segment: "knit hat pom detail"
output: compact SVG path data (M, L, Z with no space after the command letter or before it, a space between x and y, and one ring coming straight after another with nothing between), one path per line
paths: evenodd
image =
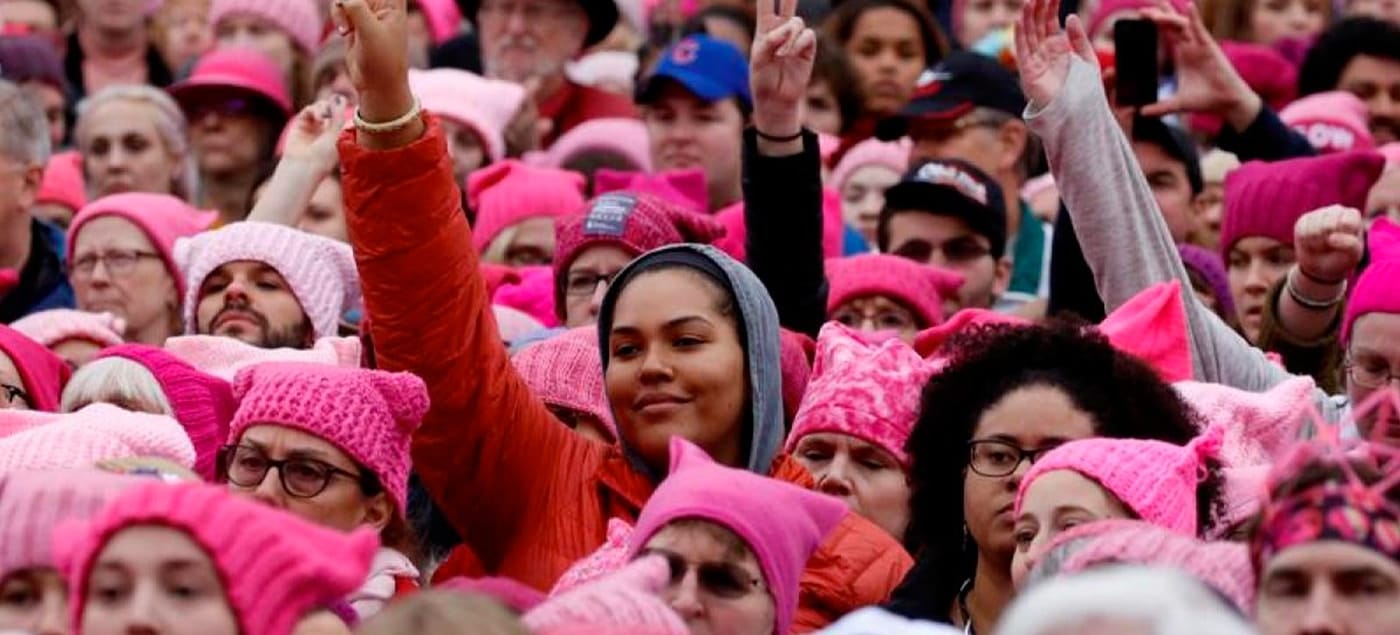
M368 376L375 389L382 395L395 422L407 435L417 430L429 408L429 400L424 382L418 376L405 372L397 373L375 373Z

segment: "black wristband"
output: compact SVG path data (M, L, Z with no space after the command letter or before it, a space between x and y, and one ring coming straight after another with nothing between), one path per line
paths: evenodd
M801 139L804 135L804 131L800 129L797 133L790 136L777 136L767 134L755 127L754 130L758 137L767 141L780 143L796 141Z

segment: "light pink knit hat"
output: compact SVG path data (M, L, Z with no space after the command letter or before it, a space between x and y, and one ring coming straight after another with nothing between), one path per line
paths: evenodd
M231 383L240 370L258 364L272 362L301 362L349 368L359 368L363 350L362 344L358 336L319 338L313 347L305 350L288 348L266 349L254 346L233 338L218 336L197 335L172 337L166 340L164 349L204 372Z
M1374 138L1369 131L1367 105L1349 91L1330 91L1302 97L1284 108L1279 114L1283 122L1307 138L1311 145L1322 154L1375 148Z
M1181 382L1172 385L1186 402L1203 418L1207 428L1214 426L1221 427L1225 433L1217 456L1228 467L1242 467L1271 464L1297 439L1304 411L1312 404L1317 384L1308 376L1295 376L1263 392L1251 392L1220 384L1199 382Z
M250 14L272 23L286 33L304 53L313 54L318 50L323 30L323 24L318 10L313 0L213 0L208 17L208 24L215 28L226 16L237 14Z
M547 404L587 415L598 422L616 439L617 431L605 391L597 328L593 326L574 328L552 338L529 345L514 355L512 362L516 370L535 394Z
M476 171L469 176L466 191L470 207L475 210L477 220L473 230L473 245L483 253L501 232L527 219L539 217L559 218L574 214L583 208L585 181L582 175L570 171L530 166L517 160L507 160Z
M625 118L603 118L586 121L559 136L546 151L530 153L525 158L526 162L542 167L561 168L582 153L603 151L618 155L625 159L641 172L652 171L648 135L645 125L639 119Z
M161 259L182 297L186 294L185 277L174 255L175 245L180 238L193 236L208 229L218 213L197 210L178 198L169 195L132 192L107 196L90 203L75 215L67 233L67 254L74 255L78 237L89 221L108 216L121 218L135 225L147 238Z
M645 633L649 635L684 635L691 632L681 617L660 598L659 593L669 584L670 572L668 563L660 555L640 559L612 575L579 587L544 602L524 615L521 622L534 633L550 633L560 628L572 632L619 633Z
M28 470L86 468L106 460L126 458L154 458L165 459L186 468L193 468L196 460L195 450L183 427L171 417L128 411L109 404L95 403L69 414L58 416L56 420L0 438L0 474Z
M896 338L883 338L884 342L872 343L871 338L835 322L824 325L817 340L817 353L812 376L792 426L785 450L793 453L801 439L810 434L827 432L847 435L876 444L891 454L907 468L908 460L904 445L919 414L921 389L938 365L924 360L909 346Z
M1015 504L1015 515L1020 515L1026 494L1031 486L1041 475L1058 470L1071 470L1093 480L1113 495L1139 518L1173 531L1192 536L1197 534L1196 488L1205 475L1205 461L1218 451L1225 430L1214 426L1185 446L1150 440L1110 438L1093 438L1069 442L1052 450L1036 461L1021 480Z
M423 108L432 111L445 119L472 129L481 140L490 162L494 163L504 158L506 151L504 136L505 130L525 99L526 91L520 84L487 78L464 70L441 68L429 70L410 69L409 74L410 89L419 98Z
M673 170L652 174L641 172L625 172L602 168L594 173L594 194L599 197L607 193L624 191L641 194L647 194L683 207L690 212L702 215L709 215L709 199L705 172L699 169Z
M84 181L81 153L76 150L54 154L46 165L38 194L35 200L36 204L55 204L62 205L76 212L87 204L86 187Z
M393 500L400 515L406 514L407 481L411 465L409 449L412 432L419 427L428 408L428 393L422 380L412 374L295 363L269 363L251 367L240 372L232 385L239 405L230 426L229 443L238 443L248 428L262 423L301 430L332 443L376 476Z
M911 145L907 137L894 142L885 142L872 138L858 143L845 153L842 158L833 169L827 181L828 186L838 191L842 189L849 178L859 169L871 165L883 166L902 176L907 171Z
M141 526L170 527L188 535L210 558L223 583L224 593L243 635L287 635L307 613L340 600L363 583L380 542L375 532L365 527L350 533L324 528L216 486L199 484L170 485L155 483L133 487L122 493L90 522L61 525L55 536L56 557L68 579L72 633L81 633L82 614L89 598L89 578L96 560L107 543L123 529Z
M109 312L94 313L70 309L51 309L30 314L12 323L10 327L49 348L66 341L77 339L90 341L104 347L119 345L126 328L125 320Z
M612 518L608 520L605 543L583 558L571 565L557 581L549 593L549 597L556 597L571 590L602 578L625 567L629 561L627 546L634 528L630 524L620 518Z
M963 276L957 272L886 254L866 254L852 257L828 259L825 266L829 287L827 307L828 315L846 303L862 298L878 296L885 297L910 309L920 321L919 328L927 328L940 324L944 318L943 301L956 295L963 282Z
M187 282L184 311L186 333L196 333L196 314L200 289L206 277L222 265L236 261L255 261L265 263L282 275L311 322L316 339L336 335L341 316L360 305L360 285L351 248L345 243L272 223L243 221L176 242L174 253Z
M51 541L55 528L65 521L85 520L98 512L123 489L144 480L93 470L47 470L15 472L0 476L0 582L19 570L55 568Z

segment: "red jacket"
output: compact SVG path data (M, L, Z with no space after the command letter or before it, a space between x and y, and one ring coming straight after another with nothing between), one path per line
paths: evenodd
M541 142L546 147L573 128L589 120L608 118L639 118L639 113L632 101L627 97L588 86L577 84L566 78L563 87L553 95L537 104L540 117L553 122L553 127Z

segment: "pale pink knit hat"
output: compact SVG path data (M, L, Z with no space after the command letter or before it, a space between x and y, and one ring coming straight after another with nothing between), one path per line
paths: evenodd
M1283 122L1307 138L1310 144L1321 154L1371 149L1375 147L1375 141L1369 130L1367 105L1349 91L1329 91L1300 98L1283 109L1279 114Z
M218 215L214 212L199 211L177 198L168 195L132 192L106 196L90 203L75 215L67 233L67 253L72 255L79 236L86 224L95 219L109 216L121 218L135 225L147 238L160 257L182 297L187 293L185 277L174 255L176 242L181 238L193 236L208 229Z
M1227 467L1242 467L1271 464L1297 439L1302 421L1302 415L1312 403L1316 388L1315 382L1309 376L1295 376L1263 392L1251 392L1216 383L1182 382L1172 385L1182 397L1202 417L1207 428L1214 426L1222 428L1224 436L1217 456Z
M1021 480L1015 504L1015 515L1020 515L1026 494L1031 486L1041 475L1058 470L1070 470L1089 478L1112 494L1139 518L1173 531L1192 536L1197 534L1196 488L1206 474L1205 461L1218 451L1224 432L1223 428L1213 427L1184 447L1153 440L1109 438L1093 438L1069 442L1052 450L1036 461Z
M516 370L535 394L546 404L587 415L597 421L616 439L617 431L605 391L597 328L593 326L572 329L560 335L527 346L513 356L512 362Z
M93 470L45 470L15 472L0 476L0 582L17 572L29 569L55 568L51 540L55 529L63 522L85 520L98 512L122 490L144 480Z
M228 442L236 445L249 427L266 424L301 430L330 442L376 476L393 500L400 515L405 514L408 476L411 466L409 448L412 433L419 427L428 408L428 393L422 380L411 374L297 363L269 363L251 367L239 373L232 386L239 404L230 427Z
M86 186L84 182L82 153L75 151L54 154L46 165L38 194L35 200L36 204L55 204L62 205L76 212L87 204Z
M645 633L649 635L684 635L691 632L680 616L658 596L669 583L670 571L667 561L658 555L640 559L612 575L574 589L544 602L524 615L521 622L534 633L550 633L560 628L573 632L618 633Z
M775 607L775 633L788 633L797 607L799 580L808 560L817 547L849 512L845 504L834 498L747 471L718 465L700 448L679 436L670 439L670 470L642 510L629 546L630 555L635 557L657 533L674 520L698 519L712 522L736 534L755 554Z
M885 142L872 138L857 144L847 151L833 169L827 181L828 185L839 192L851 176L858 170L867 166L876 165L888 168L898 175L902 175L907 171L911 145L908 139L904 138L894 142Z
M95 403L69 414L59 416L56 421L23 430L0 439L0 474L28 470L84 468L106 460L126 458L157 458L167 460L186 468L193 468L196 460L195 450L183 427L171 417L128 411L109 404Z
M184 311L186 333L196 333L196 314L200 289L206 277L223 265L235 261L255 261L267 264L281 274L311 322L316 339L336 335L341 316L360 305L360 285L352 251L346 243L272 223L243 221L176 242L174 253L187 282Z
M82 614L89 598L89 576L104 546L123 529L141 526L162 526L185 533L209 556L223 584L224 594L242 635L288 635L307 613L340 600L364 582L380 541L375 531L364 527L349 533L325 528L212 485L150 483L127 489L89 523L73 523L60 526L54 538L56 557L68 579L72 632L81 634Z
M589 152L607 152L624 158L637 170L649 173L652 169L648 135L645 125L639 119L625 118L603 118L589 120L560 135L546 151L527 154L525 159L528 163L542 167L561 168L580 155Z
M520 84L487 78L464 70L445 68L428 70L409 70L410 89L420 100L422 107L435 113L444 119L472 129L480 139L490 162L500 161L506 154L504 133L511 120L519 110L526 97L526 91Z
M240 370L258 364L272 362L301 362L349 368L359 368L364 346L357 336L319 338L313 347L305 350L288 348L266 349L254 346L233 338L218 336L197 335L172 337L166 340L164 349L204 372L231 383Z
M921 329L939 325L944 319L943 301L955 297L963 282L963 276L954 271L920 263L901 257L884 254L865 254L853 257L828 259L825 266L829 289L827 305L828 315L845 304L857 299L880 296L895 301L912 311L919 320Z
M318 50L323 30L323 25L318 8L313 0L213 0L208 17L208 24L215 28L225 17L235 14L248 14L264 19L284 31L305 54L313 54Z
M812 375L792 426L785 451L793 453L801 439L810 434L827 432L847 435L879 445L907 467L908 457L904 447L919 412L921 389L936 369L936 363L926 361L904 342L892 337L875 344L866 336L834 321L823 326L817 342L817 353Z
M50 348L63 342L76 339L90 341L104 347L120 345L123 341L122 336L126 328L125 320L109 312L94 313L70 309L51 309L30 314L12 323L11 327L42 345Z
M558 596L580 586L593 582L625 567L629 561L627 546L634 528L630 524L620 518L612 518L608 520L605 543L583 558L571 565L557 581L549 593L550 598Z
M583 208L585 181L582 175L569 171L531 166L516 160L506 160L476 171L469 176L466 191L470 207L476 212L476 223L473 229L473 245L483 253L501 232L527 219L539 217L559 218L574 214Z
M1267 464L1244 467L1228 467L1221 470L1223 485L1221 492L1222 507L1210 527L1205 536L1212 539L1228 539L1232 533L1259 514L1268 495L1267 488L1267 480L1272 466Z

